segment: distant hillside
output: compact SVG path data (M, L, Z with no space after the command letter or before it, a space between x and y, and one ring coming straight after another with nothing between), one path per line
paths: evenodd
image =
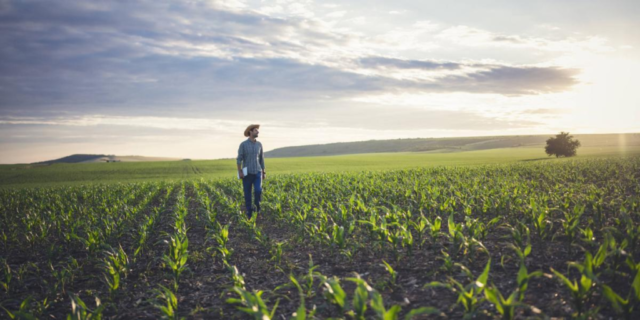
M32 163L35 164L44 164L65 163L77 163L95 160L96 159L109 156L102 154L75 154L73 155L67 156L62 158L40 162Z
M182 159L175 158L155 157L133 156L118 156L114 155L94 154L76 154L53 160L46 161L34 163L32 164L41 164L45 165L57 163L81 163L104 162L132 162L155 161L177 161Z
M505 136L483 137L439 138L426 138L364 141L288 147L280 148L266 152L264 156L273 158L286 157L324 156L371 153L408 152L453 152L529 146L544 145L547 139L554 135L530 135L528 136ZM574 135L574 137L581 141L582 145L587 147L624 145L631 146L640 146L640 133L630 134L592 134Z

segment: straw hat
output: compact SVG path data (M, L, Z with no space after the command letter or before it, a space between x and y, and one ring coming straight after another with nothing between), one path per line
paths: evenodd
M258 124L254 124L250 125L246 128L244 132L244 136L247 137L251 134L248 133L255 128L259 128L261 126Z

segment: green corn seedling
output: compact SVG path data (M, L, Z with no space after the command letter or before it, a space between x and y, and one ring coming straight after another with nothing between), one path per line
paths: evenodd
M93 310L89 309L82 299L81 301L79 296L72 294L69 295L71 301L72 307L72 313L67 316L67 320L98 320L102 319L102 313L105 307L97 297L95 298L96 306Z
M517 307L525 305L518 301L518 292L516 289L506 300L503 296L498 289L494 286L491 287L487 287L484 291L487 300L494 304L497 311L502 315L502 319L507 320L514 319L516 306Z
M443 265L439 268L444 271L449 275L453 273L455 263L454 262L452 258L446 251L442 250L441 253L442 253L442 257L438 257L438 259L443 260Z
M464 315L465 319L474 317L480 304L484 299L480 297L486 286L490 268L491 260L489 259L482 274L473 282L465 286L449 276L449 283L443 283L435 281L425 285L425 287L444 287L449 289L458 294L458 298L457 302L463 306L465 312Z
M439 217L436 217L430 225L430 235L432 239L437 239L440 233L442 223L442 219L438 216Z
M551 268L551 270L562 282L570 291L573 301L574 306L577 312L577 316L583 316L584 308L584 303L593 291L591 290L593 281L588 275L584 273L582 274L579 283L575 280L571 281L561 273Z
M367 309L367 305L369 294L369 292L373 290L368 284L357 275L356 274L356 278L347 278L347 280L356 283L356 288L353 295L352 308L348 314L352 316L355 319L364 320L364 316Z
M311 312L307 316L307 310L305 304L305 294L301 286L296 278L291 274L289 276L290 280L295 286L298 290L300 299L300 305L296 311L293 315L293 319L298 320L304 320L308 317L313 318L316 310L315 305Z
M187 268L186 264L188 259L188 239L186 235L178 234L173 235L175 236L171 236L169 240L164 241L169 244L169 253L164 255L163 255L162 259L165 264L171 271L173 276L174 284L174 290L177 291L180 276Z
M304 278L305 282L305 293L306 297L312 297L314 293L313 287L314 285L314 271L318 267L314 265L313 260L311 254L309 254L309 258L308 269L307 273Z
M21 303L18 310L12 312L10 311L0 304L0 308L2 308L6 313L10 320L11 319L29 319L27 320L33 319L37 319L37 318L30 310L30 306L32 300L34 300L30 297L29 297L24 300Z
M3 260L2 267L2 275L3 280L1 281L0 282L0 286L4 289L7 294L8 292L9 294L12 277L12 272L10 267L5 260L4 262Z
M401 308L400 306L396 305L393 306L387 310L384 305L383 299L381 294L374 290L369 293L371 298L370 303L371 308L376 314L378 319L383 320L393 320L398 319Z
M515 245L511 244L510 243L510 248L513 249L516 254L520 260L520 264L523 265L525 264L526 257L530 255L532 247L529 243L523 250Z
M383 265L382 265L389 274L391 277L391 284L395 286L396 284L398 274L387 262L383 260Z
M321 282L324 287L324 295L327 300L338 307L340 311L340 313L344 313L346 298L346 294L340 285L338 278L334 277L328 278L322 275L318 274L315 276L319 277Z
M422 214L421 214L417 222L415 221L411 221L409 222L412 228L416 231L418 246L420 249L426 240L424 236L425 232L427 231L429 226L429 222L427 218Z
M164 286L160 285L160 289L155 289L156 295L155 300L153 304L161 313L163 319L175 320L179 319L177 314L178 308L178 300L176 296L172 290Z
M243 306L236 306L237 309L244 312L257 320L266 320L273 319L274 315L279 303L278 299L273 307L270 311L262 297L263 292L259 291L252 293L238 287L234 287L232 290L238 294L239 298L230 298L225 302L232 304L240 304Z
M528 288L528 285L531 279L535 277L539 277L543 275L542 271L536 271L529 273L524 263L521 263L517 276L518 291L518 301L523 301L525 293Z
M608 285L602 284L602 292L604 296L611 304L616 312L621 315L626 319L632 319L634 310L640 303L640 263L636 264L633 262L631 258L627 258L627 263L635 275L630 288L625 298L618 294L610 287Z
M278 242L270 249L270 253L272 257L270 261L274 261L276 264L280 265L282 258L283 250L283 246L284 242Z
M243 289L245 288L245 281L243 276L235 265L233 266L227 265L228 270L231 272L233 283L234 283L234 287L237 287Z

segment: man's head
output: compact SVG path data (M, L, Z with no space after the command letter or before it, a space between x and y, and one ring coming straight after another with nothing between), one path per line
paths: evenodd
M244 136L247 137L253 138L257 138L259 133L259 129L260 125L258 124L252 124L247 127L244 132Z

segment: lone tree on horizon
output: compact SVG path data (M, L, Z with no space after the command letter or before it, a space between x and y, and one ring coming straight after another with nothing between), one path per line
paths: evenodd
M578 139L574 140L572 136L567 132L562 132L554 137L549 138L546 142L545 152L550 156L555 155L556 158L561 157L571 157L576 155L577 148L581 146L581 144Z

